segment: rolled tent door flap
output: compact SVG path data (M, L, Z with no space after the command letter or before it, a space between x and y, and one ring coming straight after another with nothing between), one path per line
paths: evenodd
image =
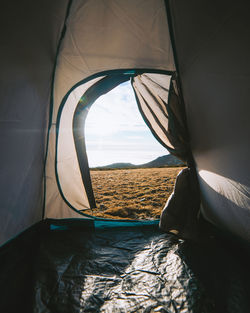
M82 96L78 103L74 113L73 122L73 130L74 142L78 160L79 167L81 172L81 175L85 190L87 195L90 208L95 208L96 206L95 200L93 192L87 155L85 141L85 134L84 130L85 122L88 112L91 106L95 101L98 98L102 95L107 93L118 85L128 80L129 76L122 74L113 75L104 77L90 87Z
M160 220L160 228L165 231L170 231L183 238L193 239L198 236L198 215L200 208L199 188L195 168L193 163L189 140L184 104L179 94L179 90L175 74L171 76L160 74L145 73L134 77L132 83L135 93L139 109L145 121L158 141L169 150L170 153L178 157L187 163L189 168L182 170L178 175L173 193L163 209Z
M167 75L154 73L144 73L144 74L136 76L132 80L132 84L136 97L139 109L145 121L158 141L170 151L170 152L184 161L187 162L189 157L189 143L187 127L185 121L186 121L185 110L183 110L183 105L177 93L176 81L174 78L174 74L172 77Z

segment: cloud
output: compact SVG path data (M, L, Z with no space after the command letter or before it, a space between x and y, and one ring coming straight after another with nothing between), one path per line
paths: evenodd
M126 138L126 139L134 141L141 140L145 139L144 138L143 136L133 135L135 136L131 135L130 136L128 135L124 137Z
M167 150L162 146L155 145L150 143L146 144L141 144L136 142L132 143L124 143L106 142L101 142L103 143L97 142L88 142L87 145L87 149L95 151L104 150L108 151L109 150L125 150L130 151L128 150L152 151L161 151L166 153Z
M118 131L147 131L147 127L141 116L139 112L132 88L129 83L124 83L105 95L100 97L92 106L89 111L86 121L85 128L85 134L101 134L105 135L114 133Z

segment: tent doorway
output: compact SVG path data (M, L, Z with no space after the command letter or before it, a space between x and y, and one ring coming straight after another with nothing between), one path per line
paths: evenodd
M171 168L167 168L161 163L162 157L167 155L168 151L157 141L144 121L139 111L131 84L128 82L124 82L96 100L89 110L85 121L84 134L93 190L96 203L96 207L84 212L98 217L124 219L159 219L161 211L166 201L173 189L175 178L180 169L175 167Z
M92 215L92 211L97 207L91 181L90 167L86 147L86 131L84 127L88 115L91 110L93 104L104 95L108 94L110 91L117 92L115 88L120 85L126 88L130 88L135 108L138 105L139 112L136 113L141 120L144 128L148 131L152 140L155 136L154 144L162 149L158 156L168 154L166 148L172 152L173 148L170 141L175 133L168 131L169 119L169 114L174 115L168 104L168 97L171 80L169 73L163 72L135 70L127 70L125 71L118 71L104 72L80 82L65 95L58 112L57 123L56 154L56 176L59 189L62 197L68 206L76 212L85 215ZM157 197L151 195L156 192L152 190L152 194L146 199L142 194L133 196L144 206L144 213L143 218L152 218L145 206L148 199L153 201L151 208L158 206L155 201ZM151 155L148 160L136 161L131 160L127 163L142 164L157 158L155 146L147 150ZM121 214L123 218L135 217L135 214L130 214L133 209L129 208ZM125 117L124 125L130 120L136 119L133 112L133 118L130 116ZM166 199L159 205L158 212L155 217L159 217L160 212ZM166 195L167 191L171 192L171 189L166 186L162 191ZM126 97L124 97L124 113L129 113L126 109ZM162 179L167 179L169 175L165 173L161 173ZM138 148L144 141L138 140L135 144ZM110 131L110 123L105 126L105 131ZM102 114L102 119L108 122L110 118L106 118ZM149 177L157 177L156 174L149 173ZM93 118L98 122L97 113ZM161 185L158 180L155 184L159 187ZM114 162L110 161L102 165L107 165ZM103 153L99 154L104 161ZM147 183L151 184L150 180L146 179ZM123 197L128 192L124 191ZM127 82L131 80L131 85ZM124 180L120 177L119 181ZM165 165L161 163L161 167ZM118 121L118 124L123 124ZM123 159L122 162L127 161Z

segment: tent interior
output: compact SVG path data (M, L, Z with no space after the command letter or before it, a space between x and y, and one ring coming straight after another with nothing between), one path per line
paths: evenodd
M4 1L1 7L1 45L0 56L1 72L0 99L1 163L0 256L0 312L113 312L250 312L249 270L250 212L250 151L248 141L250 130L249 116L250 82L249 4L246 0L213 2L206 0L199 1L171 0L35 0ZM162 212L159 229L159 221L108 220L89 216L83 212L96 206L92 188L83 128L88 111L97 98L126 81L130 81L142 117L157 140L171 153L187 163L188 168L177 177L174 193Z

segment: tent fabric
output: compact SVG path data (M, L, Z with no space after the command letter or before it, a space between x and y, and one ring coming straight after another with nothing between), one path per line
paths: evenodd
M67 20L67 28L60 53L57 66L54 97L54 106L55 112L53 120L55 122L58 108L64 96L73 86L87 77L99 72L121 69L131 69L144 68L174 71L175 69L166 13L165 3L161 0L148 0L144 1L138 0L129 0L125 2L121 0L116 1L112 0L105 1L93 0L74 0L72 3L69 16Z
M56 53L58 43L64 23L68 0L52 1L46 0L41 2L25 0L23 1L6 1L1 4L0 21L1 25L0 29L1 35L0 63L1 71L0 97L1 101L0 110L0 143L1 147L0 160L0 188L1 192L0 213L0 243L3 243L42 218L43 206L43 191L45 143L50 101L51 84Z
M146 73L144 74L135 76L132 81L133 88L137 97L137 102L140 110L146 122L158 140L164 146L173 154L186 162L188 161L190 150L186 123L185 112L182 107L183 105L179 99L176 83L175 75L169 76L162 74Z
M203 312L212 313L249 312L250 307L249 286L249 268L250 253L245 247L229 238L225 238L214 231L214 238L194 243L179 239L172 235L160 232L157 226L130 222L126 227L121 227L122 222L96 222L76 219L78 220L45 220L23 234L0 250L0 312L11 313L19 311L30 312L66 312L147 312L151 311L166 312Z
M1 166L0 243L5 243L0 250L0 312L11 313L20 311L27 312L146 312L242 312L250 312L249 275L250 205L249 150L248 137L250 128L249 117L250 80L249 3L244 0L237 1L153 0L56 0L50 1L12 0L1 4L1 40L0 61L1 69L0 100ZM170 118L167 124L165 108L152 103L154 114L144 113L149 122L156 113L159 120L184 142L188 138L197 171L202 202L202 215L211 223L245 240L244 244L232 236L222 234L203 221L209 232L205 237L196 236L195 241L181 240L170 234L162 233L155 222L101 221L79 218L80 214L72 205L84 209L91 206L80 176L71 123L82 96L95 84L113 71L130 72L131 76L138 70L142 71L134 81L144 110L151 93L147 90L161 91L148 78L161 76L143 75L147 71L172 74L177 70L178 89L172 76L169 92L169 111L178 122L173 125ZM174 104L181 97L184 102L189 133L187 138L178 129L185 127L176 108L183 107ZM70 169L78 185L75 189L68 175ZM166 135L169 144L176 150L176 144ZM23 233L6 243L5 242L25 229ZM41 220L47 216L56 220ZM70 138L71 143L66 143L64 138ZM66 171L62 163L69 166ZM189 180L182 176L184 183ZM44 195L46 204L44 214Z
M74 109L80 99L80 93L86 89L80 85L114 71L134 73L135 70L164 71L171 72L175 69L166 13L165 2L160 0L135 1L130 0L125 2L121 0L117 1L112 0L106 1L85 1L73 0L66 25L66 30L59 54L55 76L52 124L49 135L49 146L46 167L46 208L44 217L57 218L80 217L77 210L84 210L91 207L86 191L81 182L80 171L75 152L72 151L74 144L72 140L68 144L62 136L64 133L72 139L72 130L62 129L63 125L69 127ZM67 119L60 123L59 135L57 144L57 125L62 117ZM68 109L71 113L67 116L64 111ZM72 167L74 175L70 173ZM67 109L62 108L65 104ZM57 173L60 181L59 186ZM60 115L61 109L64 112ZM56 172L54 167L56 162Z
M249 4L245 1L232 2L221 1L215 5L210 1L175 1L170 0L169 4L175 42L175 48L182 87L183 96L186 108L191 147L194 157L198 173L202 200L202 214L211 222L249 241L250 237L250 188L249 169L250 150L246 134L250 134L250 124L248 120L250 113L249 101L250 67L249 56L250 52L249 35Z
M133 78L132 83L134 90L138 100L137 102L140 110L142 112L143 116L147 123L154 132L158 139L163 145L169 149L174 149L174 147L171 143L170 135L168 131L168 114L166 106L166 102L168 98L170 82L171 77L161 74L156 74L145 74L139 75Z
M89 205L88 198L84 188L74 143L73 130L72 123L75 110L82 96L90 87L104 77L100 76L81 85L74 89L67 99L62 109L58 126L58 139L56 143L56 125L53 125L50 132L50 144L49 151L53 151L53 156L56 155L55 151L57 150L56 168L58 175L58 179L61 190L67 202L71 204L75 208L79 210L88 209ZM57 188L57 181L51 177L47 193L46 216L57 218L62 218L64 215L65 206L61 206L62 201L61 200L60 192ZM52 161L52 156L49 155L52 165L49 172L53 173L54 167L53 169L54 164ZM78 216L80 215L73 212L73 216ZM59 208L56 213L55 207ZM54 138L52 140L52 133Z
M42 2L23 0L3 3L1 13L1 85L0 90L1 104L0 108L1 152L0 158L1 170L1 207L0 225L1 227L1 244L45 216L58 217L80 217L63 198L58 182L56 141L61 111L70 94L82 84L113 71L152 70L172 74L177 67L177 78L187 114L190 144L199 176L199 183L202 199L202 214L211 222L249 241L250 206L249 149L247 142L249 130L249 76L248 3L242 0L235 3L222 0L216 5L206 0L198 4L191 0L188 4L185 0L169 1L158 0L136 1L109 0L105 1L85 0ZM74 191L82 209L90 206L82 187ZM51 206L44 213L43 192ZM69 105L76 106L74 98ZM47 137L48 125L52 126ZM79 172L76 165L74 172ZM49 144L46 150L47 139Z
M184 105L178 93L178 89L176 75L168 76L161 74L145 74L134 76L132 83L136 96L138 105L144 119L149 126L156 138L172 153L187 163L189 167L181 171L177 176L174 191L168 200L161 214L159 227L167 232L173 231L181 237L190 239L199 236L199 223L198 218L200 211L200 194L195 167L193 161L186 122L186 117Z

